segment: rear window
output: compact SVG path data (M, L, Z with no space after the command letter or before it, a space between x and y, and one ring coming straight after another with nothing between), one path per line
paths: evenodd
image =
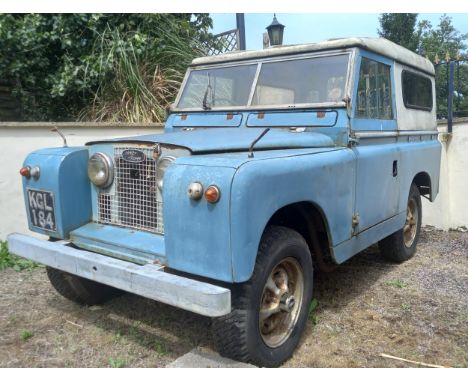
M402 88L404 105L408 108L430 111L432 110L433 105L432 84L430 79L412 72L406 71L402 71Z

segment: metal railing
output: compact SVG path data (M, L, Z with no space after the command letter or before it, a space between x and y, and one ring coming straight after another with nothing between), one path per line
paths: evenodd
M437 108L437 115L438 119L447 119L449 131L451 131L452 119L458 117L468 117L468 59L459 57L453 61L447 56L443 62L437 59L434 65L436 73L436 86Z

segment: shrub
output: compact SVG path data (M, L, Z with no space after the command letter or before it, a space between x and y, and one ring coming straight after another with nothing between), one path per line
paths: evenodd
M19 271L36 268L40 266L40 264L17 256L9 253L7 243L8 242L0 241L0 271L8 268L12 268L17 271Z

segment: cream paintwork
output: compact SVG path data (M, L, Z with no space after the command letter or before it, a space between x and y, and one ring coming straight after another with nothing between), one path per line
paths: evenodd
M319 43L283 46L257 51L249 51L230 53L214 56L198 58L192 61L192 65L204 65L241 60L256 59L289 54L297 54L337 49L346 49L356 47L360 47L372 52L377 53L413 67L415 67L428 73L434 75L434 68L431 62L425 58L402 47L386 39L380 38L362 38L352 37L354 38L336 39L327 40Z
M402 94L402 74L403 70L409 71L425 77L431 80L433 97L433 108L430 113L426 111L414 109L406 108L403 102L403 97L396 97L396 104L397 122L398 130L437 130L436 113L436 107L435 84L434 77L424 74L409 67L395 62L395 94Z

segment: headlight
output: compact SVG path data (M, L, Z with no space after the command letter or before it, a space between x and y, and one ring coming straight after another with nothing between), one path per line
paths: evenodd
M111 185L113 181L114 175L114 167L112 161L108 156L103 153L96 153L91 156L88 162L88 176L92 183L98 187L105 188Z
M157 186L162 193L163 185L163 180L164 174L167 168L176 158L171 156L166 156L160 158L157 163L156 174L156 182Z

